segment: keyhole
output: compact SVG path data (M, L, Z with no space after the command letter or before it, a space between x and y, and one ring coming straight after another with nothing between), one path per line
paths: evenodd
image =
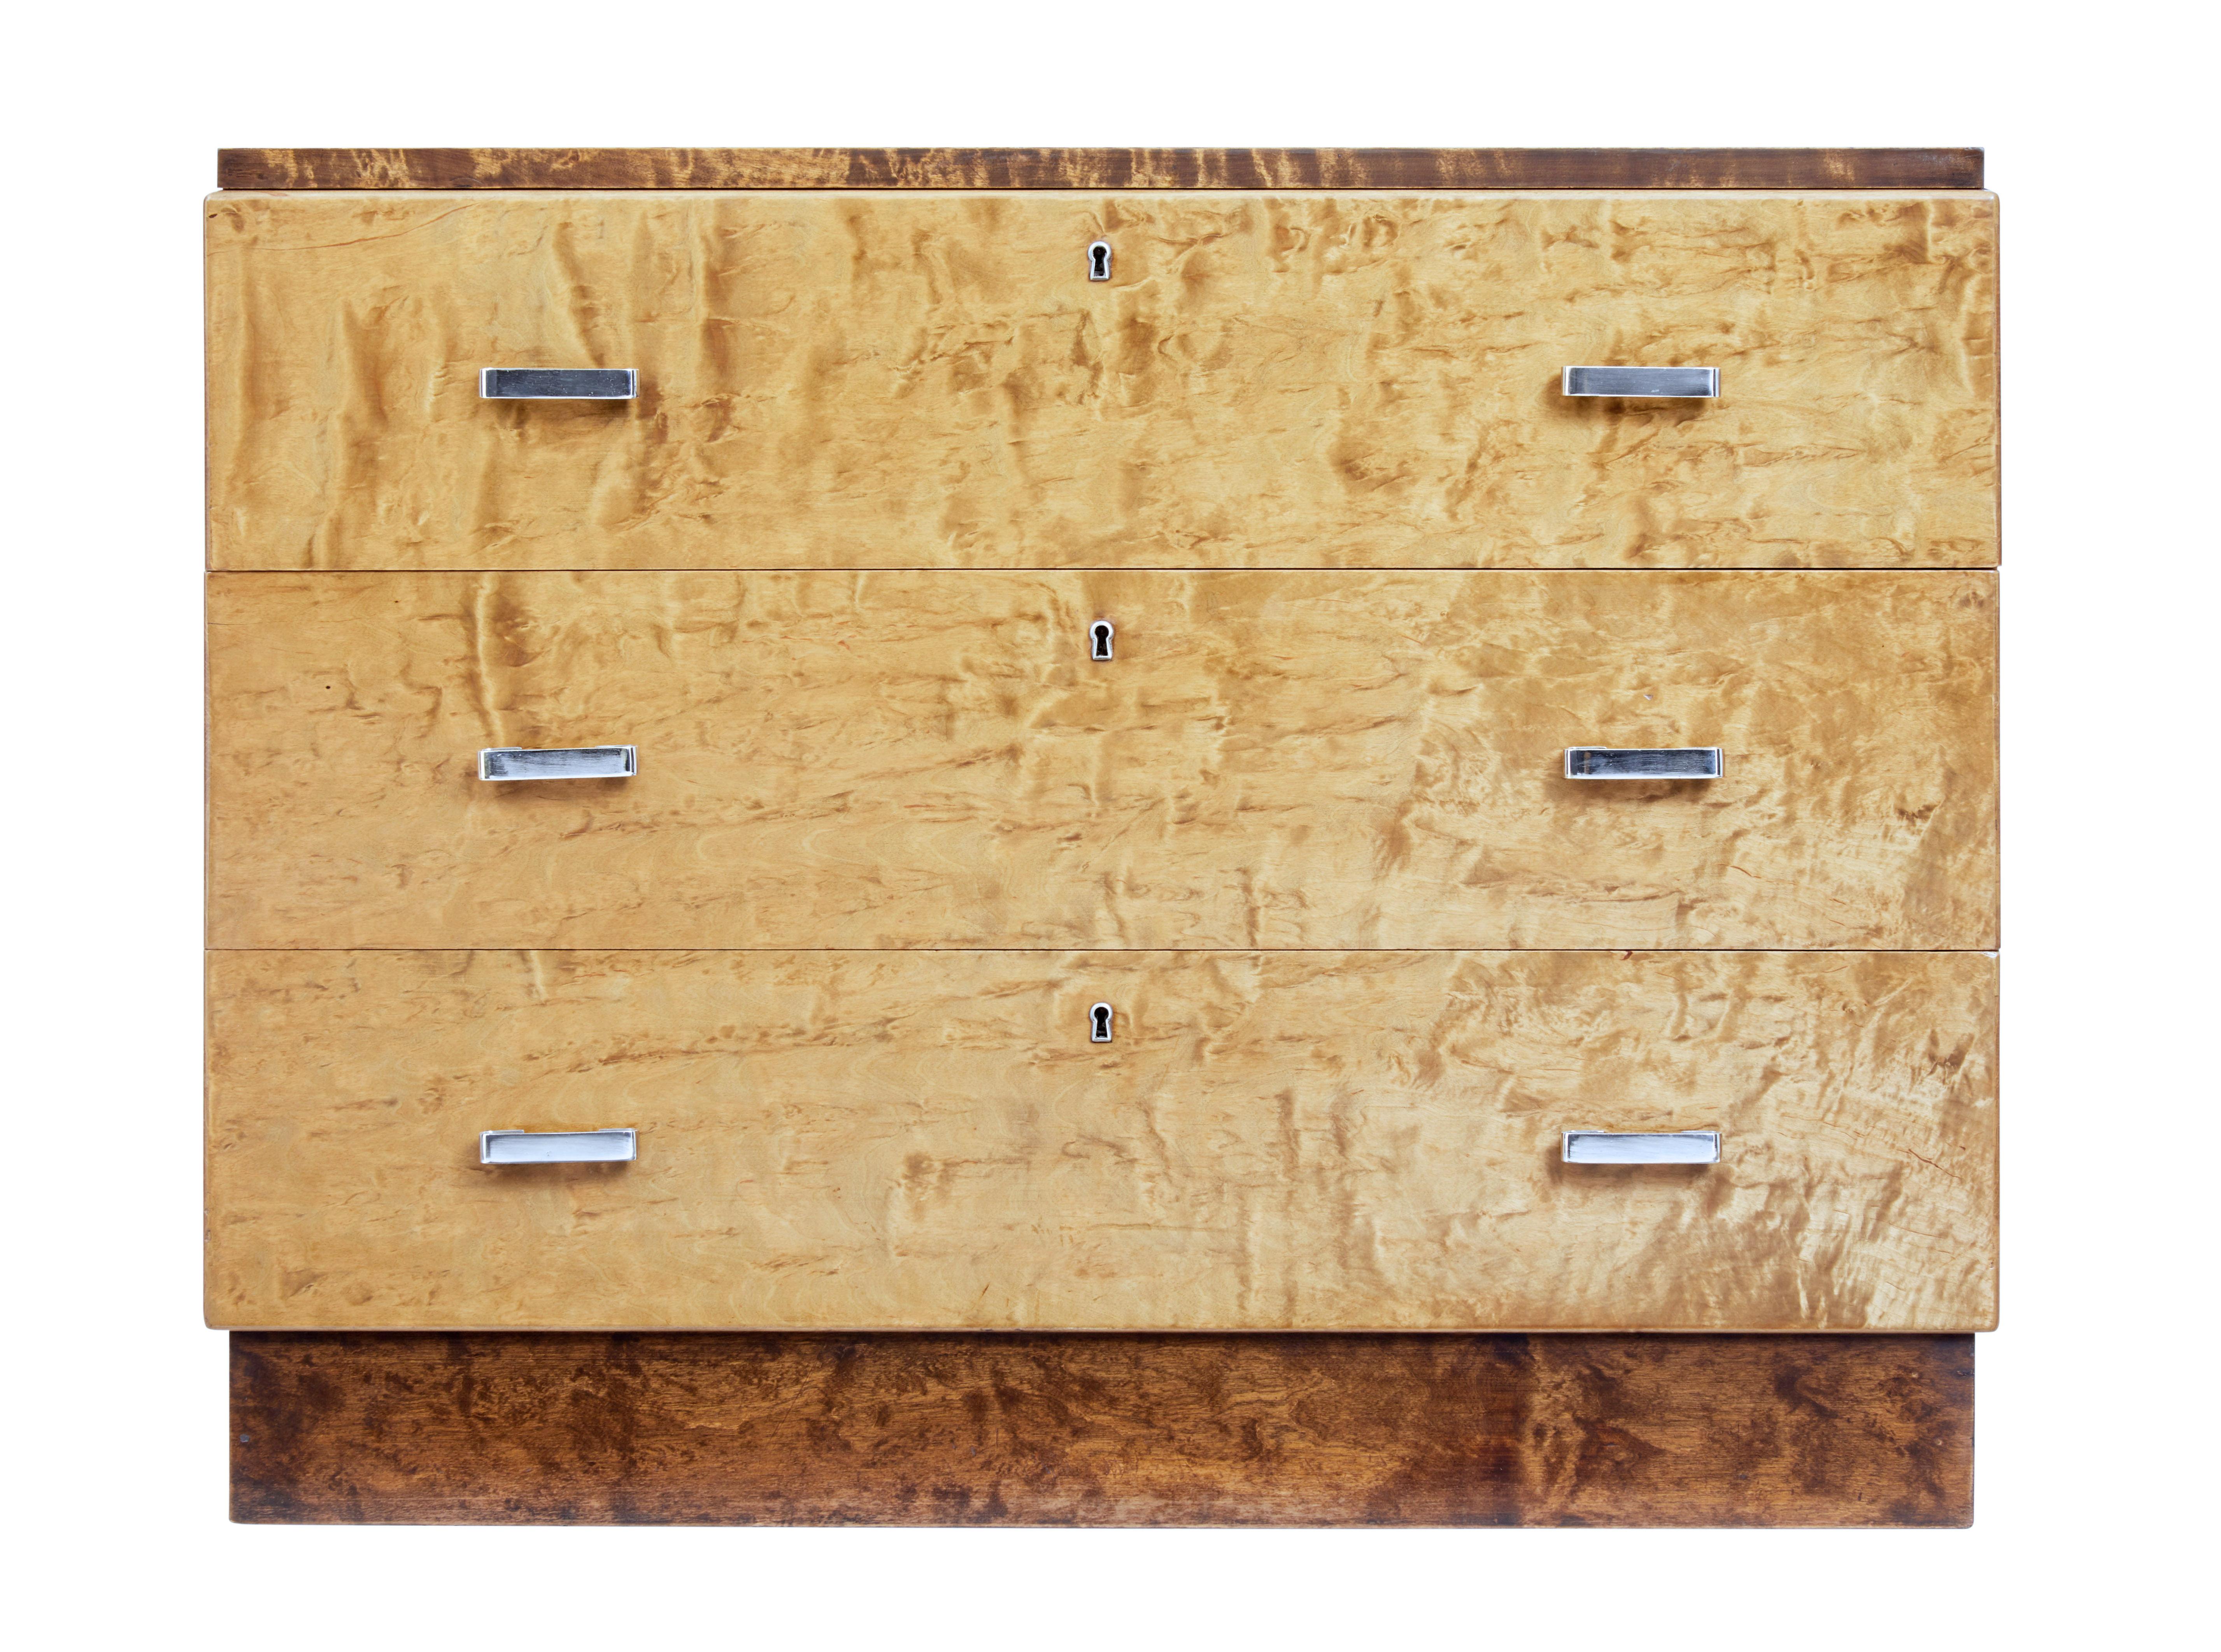
M1110 278L1111 266L1111 247L1107 241L1099 240L1092 243L1088 249L1088 260L1089 278L1092 281L1106 281Z
M1098 1003L1091 1008L1091 1041L1098 1043L1112 1042L1112 1007L1106 1003Z
M1114 627L1109 621L1098 621L1090 628L1091 658L1095 660L1110 660L1113 657Z

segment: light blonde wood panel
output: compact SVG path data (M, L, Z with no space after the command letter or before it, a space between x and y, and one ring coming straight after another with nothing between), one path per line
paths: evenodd
M1995 198L1979 192L1376 194L563 191L224 194L208 203L211 566L225 568L1380 566L1975 566L1995 561ZM645 387L633 404L483 403L476 375L485 366L633 366ZM1717 365L1724 389L1718 402L1568 401L1556 388L1564 365ZM1085 279L1085 247L1099 236L1115 247L1113 280Z
M1995 1312L1994 961L1979 954L1488 953L487 954L213 954L208 1313L230 1327L1977 1330ZM1564 1129L1721 1129L1724 1161L1711 1167L1565 1166ZM485 1128L639 1129L635 1164L486 1168L476 1158ZM1091 1045L1085 1017L1098 998L1118 1009L1116 1042Z
M1991 947L1995 941L1994 573L1123 573L269 574L215 576L211 629L211 937L218 946ZM1562 779L1564 747L1723 745L1727 775L1710 783L1580 782ZM493 784L475 778L479 748L636 743L635 779ZM1117 625L1117 659L1091 663L1084 631L1100 615Z

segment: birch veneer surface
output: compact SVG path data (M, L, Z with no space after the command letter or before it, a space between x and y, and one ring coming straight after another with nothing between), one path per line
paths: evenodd
M208 1313L216 1324L266 1328L810 1328L1980 1330L1995 1315L1994 961L1978 954L1489 953L495 954L218 953L211 956ZM636 1128L637 1163L488 1168L476 1162L482 1129ZM1721 1130L1717 1166L1565 1166L1565 1129ZM1119 1011L1112 1045L1087 1042L1087 1006L1103 999Z
M1313 947L1598 946L1988 948L1995 939L1994 574L1986 573L924 573L258 574L216 576L211 605L211 930L222 947ZM1565 747L1722 745L1727 773L1711 783L1582 782L1562 778ZM637 744L635 779L490 785L475 778L481 748ZM1085 628L1105 615L1117 625L1115 660L1089 660Z
M1981 192L1008 193L770 191L222 193L208 203L210 559L216 568L1401 566L1976 566L1995 561L1995 198ZM632 366L643 388L630 404L486 403L477 390L483 366ZM1588 363L1719 366L1718 401L1622 402L1561 397L1560 369ZM1113 278L1087 281L1085 248L1099 236L1114 247Z

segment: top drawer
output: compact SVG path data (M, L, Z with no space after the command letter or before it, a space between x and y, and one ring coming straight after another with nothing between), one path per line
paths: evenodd
M1981 192L1389 194L415 191L218 194L208 203L211 566L221 569L1396 566L1984 566L1995 563L1995 197ZM1717 399L1630 400L1562 395L1561 369L1590 364L1717 367ZM638 393L629 401L484 400L485 367L633 368ZM1109 245L1109 278L1089 278L1094 241Z

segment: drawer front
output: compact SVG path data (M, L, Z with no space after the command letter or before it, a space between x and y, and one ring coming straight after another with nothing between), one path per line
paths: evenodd
M809 1328L1985 1330L1995 1316L1994 961L1977 954L510 953L217 954L211 956L208 1298L212 1323L265 1328ZM479 1136L490 1129L637 1131L633 1162L482 1166ZM1717 1164L1566 1164L1565 1130L1719 1132ZM1110 1043L1091 1040L1095 1003L1116 1011Z
M217 575L212 601L211 943L224 947L1589 947L1990 948L1995 935L1994 582L1990 573L922 573ZM1721 748L1726 772L1711 780L1568 779L1567 748ZM637 765L626 779L480 779L481 749L601 748L588 767L616 768ZM1091 660L1090 629L1108 618L1113 659Z
M216 568L1981 566L1995 561L1995 199L1980 192L1426 194L553 192L222 194L208 206L211 557ZM1570 366L1716 367L1717 399L1634 401L1561 394L1561 372ZM485 400L486 368L632 369L631 400ZM1088 247L1112 251L1109 278L1088 279Z

